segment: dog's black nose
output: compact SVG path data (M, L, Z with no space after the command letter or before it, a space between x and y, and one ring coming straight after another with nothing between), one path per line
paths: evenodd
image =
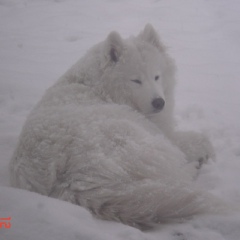
M157 98L152 101L152 106L157 110L162 110L165 104L165 102L163 98Z

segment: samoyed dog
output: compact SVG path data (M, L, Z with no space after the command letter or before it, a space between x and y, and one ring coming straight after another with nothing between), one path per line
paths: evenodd
M192 132L179 132L174 130L174 100L175 72L173 60L169 56L154 29L149 23L138 36L124 39L116 32L111 32L106 39L92 48L50 88L30 114L22 130L17 147L10 163L11 179L12 186L36 192L52 197L68 201L86 208L96 216L102 219L113 220L141 229L145 229L159 223L186 218L196 214L212 212L219 212L222 206L213 196L198 189L194 186L193 179L201 165L214 155L212 145L206 137L200 134Z

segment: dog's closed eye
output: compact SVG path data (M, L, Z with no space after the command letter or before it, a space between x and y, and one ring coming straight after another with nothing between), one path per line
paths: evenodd
M136 79L132 80L130 80L138 84L142 84L142 82L140 80Z

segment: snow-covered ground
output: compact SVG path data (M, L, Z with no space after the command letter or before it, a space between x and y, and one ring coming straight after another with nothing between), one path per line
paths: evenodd
M24 191L9 188L8 164L22 126L27 115L46 89L78 59L92 45L104 39L111 30L117 30L125 37L138 33L148 21L153 24L168 47L171 55L175 58L178 69L178 84L176 94L176 114L179 129L193 129L207 133L214 144L217 155L217 162L211 162L201 170L197 183L203 188L233 204L239 204L240 200L240 81L240 0L91 0L87 1L73 0L0 0L0 167L0 218L11 217L11 229L0 228L0 240L57 240L61 239L76 240L116 240L120 239L141 240L240 240L240 213L228 216L197 217L186 223L160 226L157 230L144 233L122 224L96 220L85 210L77 206Z

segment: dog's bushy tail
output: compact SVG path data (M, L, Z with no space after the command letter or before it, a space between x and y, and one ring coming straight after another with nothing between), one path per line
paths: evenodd
M177 184L174 186L164 185L159 182L154 182L151 180L144 180L125 185L121 184L113 186L109 188L96 188L78 193L76 198L79 204L89 209L93 214L102 219L119 221L123 223L143 230L150 228L156 224L165 222L182 220L197 214L212 213L222 213L226 211L226 205L221 201L215 197L207 193L194 190L191 187L181 186Z

